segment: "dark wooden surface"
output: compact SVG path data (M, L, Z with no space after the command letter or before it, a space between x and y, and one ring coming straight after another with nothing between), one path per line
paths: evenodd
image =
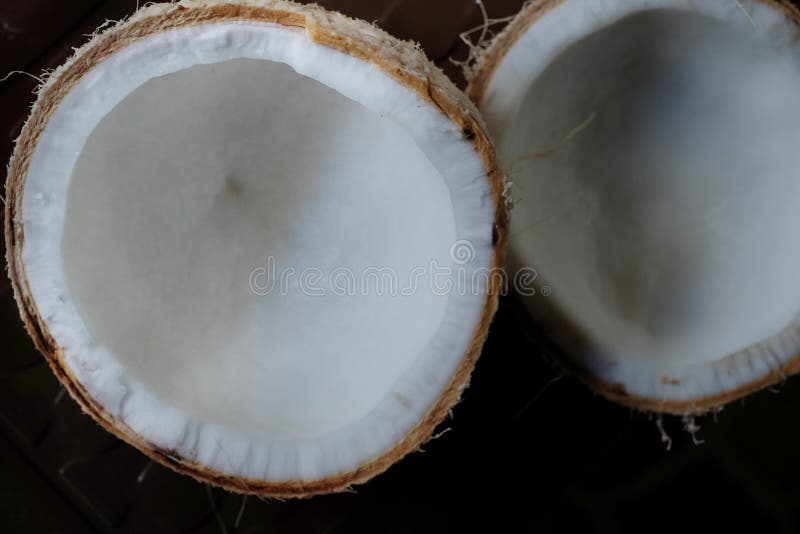
M266 502L209 488L155 464L100 429L66 396L30 342L19 321L7 280L0 279L0 533L43 533L121 532L132 533L245 533L558 532L800 532L800 434L796 428L800 409L800 378L725 409L715 418L698 419L697 445L680 419L666 419L663 425L673 440L667 451L655 420L603 401L547 363L544 349L521 321L512 301L504 301L470 388L447 425L451 430L355 493L289 502ZM137 0L0 0L0 74L19 68L34 73L59 65L100 23L132 13ZM377 23L400 37L418 39L431 57L461 83L448 58L465 56L456 35L480 22L479 11L471 0L329 0L321 4ZM18 75L0 85L0 160L6 162L32 99L33 80ZM517 11L520 0L485 0L492 17L501 17Z

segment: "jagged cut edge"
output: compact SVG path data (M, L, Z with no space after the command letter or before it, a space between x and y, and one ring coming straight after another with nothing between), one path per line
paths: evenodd
M622 383L611 383L600 378L595 371L569 357L553 343L549 343L555 361L567 372L575 376L597 393L614 402L645 412L663 413L683 416L704 414L716 411L725 405L784 381L789 376L800 372L800 353L783 361L767 361L766 372L751 381L732 389L712 395L686 400L675 400L637 395L629 392ZM568 0L528 0L514 19L485 46L480 48L470 72L466 94L476 106L480 106L493 75L503 58L525 33L534 29L535 23L553 9ZM784 14L787 19L800 26L800 9L788 0L755 0ZM713 365L733 362L740 352L721 359ZM766 360L775 360L767 356L762 356ZM510 210L514 204L508 204ZM770 349L762 349L768 353Z
M104 428L155 460L179 472L231 491L275 497L303 497L345 490L382 472L430 439L435 429L447 416L466 388L497 308L501 287L497 277L490 277L481 316L457 371L438 400L416 426L388 451L348 472L313 481L300 480L277 483L234 476L216 471L146 441L121 420L113 416L91 397L64 363L64 354L51 334L32 297L22 259L24 228L22 224L22 195L32 156L51 115L76 83L91 69L115 52L136 41L157 33L188 26L233 21L265 22L304 29L310 40L375 65L397 82L411 89L460 128L464 138L472 143L481 160L491 187L495 210L492 268L501 268L504 262L508 225L505 180L496 162L492 143L477 109L419 49L414 43L398 40L375 26L314 5L302 5L283 0L184 0L178 3L146 5L128 18L102 27L60 67L46 76L36 90L37 99L16 143L15 151L9 163L6 187L5 231L7 267L22 320L29 334L59 380L84 411Z

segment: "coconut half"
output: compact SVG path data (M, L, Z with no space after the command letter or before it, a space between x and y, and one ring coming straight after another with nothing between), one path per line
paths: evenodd
M478 59L468 92L485 116L502 164L516 187L509 250L511 268L534 266L540 293L522 298L531 317L561 348L563 363L607 398L646 410L685 413L702 412L772 384L800 368L800 249L796 237L800 224L800 105L800 13L787 2L747 0L564 0L531 2Z
M497 304L497 280L476 274L501 265L505 231L502 178L474 106L412 44L398 41L372 26L313 6L255 1L191 1L150 6L95 38L47 79L18 141L6 182L6 243L10 274L25 326L61 381L80 405L106 429L173 469L234 491L286 496L301 496L340 490L376 475L429 438L465 389ZM435 286L425 275L431 265L475 282L458 292L447 275Z

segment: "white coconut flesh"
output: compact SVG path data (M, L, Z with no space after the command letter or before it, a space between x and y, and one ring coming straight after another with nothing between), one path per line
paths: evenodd
M110 56L82 78L59 105L37 145L23 191L24 265L32 295L72 374L98 404L150 444L218 472L271 482L316 480L348 472L390 450L419 423L452 380L473 337L486 300L485 290L444 293L415 273L432 265L449 268L451 245L465 239L474 248L474 261L458 265L465 274L491 265L494 209L485 169L475 149L440 111L369 63L312 42L303 30L252 22L230 22L187 27L147 37ZM361 277L369 269L391 269L396 286L383 275ZM275 287L267 294L270 262L275 264Z
M601 382L622 388L632 397L679 402L724 395L779 369L800 352L797 330L800 307L800 247L796 236L800 228L800 31L784 12L759 1L710 0L701 2L670 0L624 1L564 0L540 16L496 64L479 103L497 143L501 161L515 182L517 196L510 234L510 252L514 266L534 266L539 283L553 292L524 299L529 310L548 324L576 364Z

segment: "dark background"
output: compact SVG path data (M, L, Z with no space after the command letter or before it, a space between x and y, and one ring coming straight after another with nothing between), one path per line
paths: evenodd
M522 321L513 300L504 299L470 388L443 429L453 428L354 493L285 502L247 498L208 487L153 463L94 424L62 390L22 328L7 279L1 277L0 292L0 533L98 532L160 533L354 533L520 531L545 532L800 532L800 378L730 406L715 416L696 420L701 429L692 435L683 428L693 422L665 417L663 426L672 438L669 451L654 418L608 403L548 363L535 334ZM33 73L58 66L102 22L131 14L136 0L0 0L0 76L18 68ZM428 54L461 85L463 80L447 58L465 58L466 48L458 43L457 34L482 22L473 0L330 0L320 4L376 23L399 37L419 40ZM34 81L19 74L0 84L0 161L7 161L33 98ZM502 17L518 11L520 0L485 0L491 17Z

